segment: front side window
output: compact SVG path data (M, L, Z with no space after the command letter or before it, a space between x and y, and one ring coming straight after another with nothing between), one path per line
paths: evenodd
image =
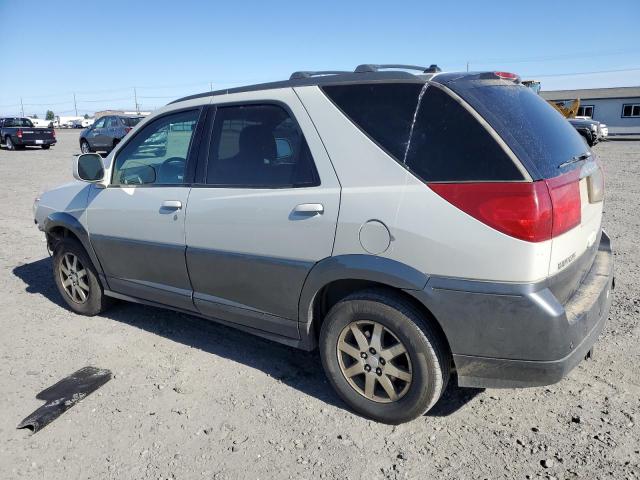
M112 180L113 185L138 185L147 184L166 185L183 184L186 162L193 135L199 114L199 110L191 110L161 117L151 122L126 144L116 157Z
M247 105L239 106L219 107L216 112L210 149L206 180L206 184L224 187L271 188L302 187L319 185L319 180L310 151L304 137L297 124L283 107L275 105Z
M93 128L95 129L104 128L106 119L108 117L103 117L96 121Z

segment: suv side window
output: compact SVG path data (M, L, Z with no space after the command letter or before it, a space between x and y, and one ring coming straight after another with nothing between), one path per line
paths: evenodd
M407 167L417 176L425 182L493 181L522 180L522 175L514 163L484 127L454 99L437 87L429 86L424 93L418 109L418 101L423 85L415 83L336 85L323 87L325 94L362 130L397 161Z
M107 123L107 127L110 128L115 128L119 126L119 122L118 117L109 117L109 121Z
M146 184L167 185L184 184L185 168L191 142L199 116L199 110L190 110L163 116L150 122L123 147L116 157L112 179L112 185L137 185Z
M307 187L320 185L319 178L307 143L298 125L285 109L275 104L217 107L210 147L206 179L207 184L223 187L266 188Z
M102 117L94 123L93 128L95 129L104 128L105 121L107 117Z

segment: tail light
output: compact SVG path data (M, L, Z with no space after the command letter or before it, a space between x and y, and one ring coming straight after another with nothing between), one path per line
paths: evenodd
M432 183L428 184L431 189L443 198L461 210L489 226L512 237L531 242L539 242L548 240L565 232L579 224L581 220L581 205L579 185L579 171L562 175L553 179L533 182Z
M16 134L17 138L18 138L22 139L23 135L23 133L22 129L18 129Z
M132 129L132 127L125 127L125 135L131 131Z
M56 138L55 130L52 127L51 132L51 134L54 139Z

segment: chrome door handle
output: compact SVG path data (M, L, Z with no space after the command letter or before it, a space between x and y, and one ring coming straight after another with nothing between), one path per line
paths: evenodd
M322 204L318 203L306 203L304 204L300 204L295 207L294 210L295 213L308 214L324 214L324 208Z
M179 210L182 208L182 204L180 201L174 200L167 200L163 202L162 203L161 207L162 209L171 210Z

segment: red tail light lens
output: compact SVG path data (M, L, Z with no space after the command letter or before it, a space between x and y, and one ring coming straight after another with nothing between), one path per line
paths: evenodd
M22 138L23 136L23 131L20 129L18 129L16 133L16 135L18 138Z
M581 220L581 202L579 182L579 174L580 170L576 169L568 173L545 181L548 187L553 207L553 227L552 236L555 237L571 229L580 224Z
M51 134L54 139L56 136L55 131L52 127L51 132Z
M496 77L507 80L515 80L519 78L519 76L518 75L513 73L500 71L495 71L497 72L493 72Z
M129 133L132 129L132 127L125 127L125 134Z
M531 242L539 242L551 239L577 226L581 221L581 201L579 185L579 169L552 179L533 182L434 183L427 184L431 189L443 198L461 210L489 226L512 237Z

